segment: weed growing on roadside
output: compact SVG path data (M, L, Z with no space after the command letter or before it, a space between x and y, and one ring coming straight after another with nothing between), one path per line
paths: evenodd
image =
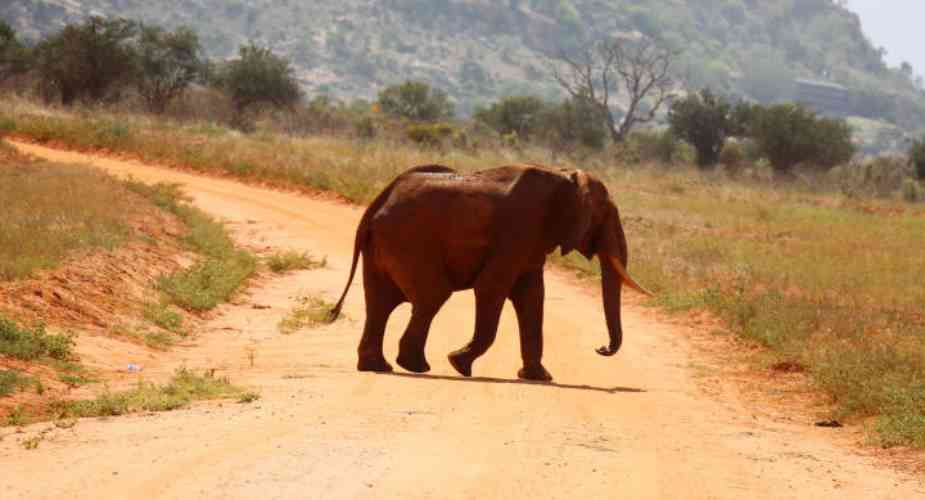
M183 318L180 314L171 310L169 305L161 303L149 303L144 306L143 317L155 325L165 330L182 335L184 333L182 328Z
M184 407L194 401L211 399L240 398L249 393L231 384L227 378L219 378L208 372L200 375L184 368L176 371L171 381L164 385L156 385L140 381L135 389L122 392L112 392L106 391L95 399L74 401L59 401L51 404L51 412L57 419L109 416L115 416L142 411L168 411Z
M289 312L289 314L279 322L278 327L281 332L285 334L290 334L302 328L309 328L324 324L334 304L328 302L321 298L312 296L302 297L298 300L299 304Z
M278 252L266 258L266 262L271 271L278 273L282 273L293 270L309 270L323 268L327 265L327 261L326 257L319 260L315 259L309 252L284 251L286 252Z
M57 360L66 360L72 357L75 343L72 335L48 334L42 324L31 328L22 327L10 320L0 316L0 354L22 360L31 361L45 357Z

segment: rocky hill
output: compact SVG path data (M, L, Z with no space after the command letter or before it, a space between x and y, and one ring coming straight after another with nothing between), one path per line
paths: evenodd
M410 78L423 79L449 92L463 114L502 95L530 93L554 99L560 92L543 67L548 52L623 32L641 32L681 51L675 68L680 81L690 87L709 86L763 101L821 97L816 104L824 111L873 118L909 129L925 127L925 93L913 74L885 65L882 52L864 36L858 17L833 0L318 0L311 2L290 0L6 0L0 8L0 15L26 37L35 38L88 14L117 15L173 27L186 24L196 28L212 57L232 57L240 45L251 39L291 58L308 93L325 93L346 97L373 98L383 86ZM821 82L823 86L808 87L798 82ZM826 109L827 102L838 102L838 109ZM825 95L828 87L840 95Z

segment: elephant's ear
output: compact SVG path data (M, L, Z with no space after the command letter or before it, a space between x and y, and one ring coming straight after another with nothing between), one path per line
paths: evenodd
M586 173L579 169L570 175L571 184L564 194L564 205L560 209L564 211L561 218L565 223L562 233L563 238L560 245L562 256L576 249L581 250L582 245L589 237L588 233L591 227L593 210L588 177Z

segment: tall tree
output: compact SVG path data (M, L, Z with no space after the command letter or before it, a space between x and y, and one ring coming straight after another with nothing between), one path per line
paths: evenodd
M652 121L659 110L670 98L674 82L670 74L671 66L677 54L673 51L659 46L646 36L637 40L615 39L602 41L585 47L571 54L562 51L549 62L550 69L557 83L574 99L587 101L595 111L595 118L605 123L613 141L619 143L624 141L629 133L635 126ZM625 111L619 118L613 108L621 87L627 98Z
M238 58L231 61L219 70L218 83L230 95L239 116L255 104L264 103L279 107L291 107L300 100L303 94L293 74L293 70L288 59L273 54L270 49L250 44L240 47Z
M136 46L137 50L138 73L135 83L136 88L149 110L159 113L164 111L169 102L184 92L187 87L201 74L205 64L199 39L195 32L187 28L180 28L174 32L169 32L157 26L142 26Z
M131 40L137 32L137 26L135 22L119 18L111 19L93 16L81 23L68 25L61 31L48 37L39 43L34 50L34 64L47 96L58 94L63 105L71 105L75 99L82 98L94 102L104 100L114 91L130 83L135 73L135 55Z
M25 72L28 68L28 63L27 50L17 38L15 31L9 24L0 19L0 82L1 82L17 74Z
M741 131L742 125L737 118L736 109L724 98L716 95L708 89L703 89L698 93L693 93L682 99L675 100L671 105L668 117L671 131L675 136L691 144L697 150L697 163L700 168L713 167L718 162L727 138Z

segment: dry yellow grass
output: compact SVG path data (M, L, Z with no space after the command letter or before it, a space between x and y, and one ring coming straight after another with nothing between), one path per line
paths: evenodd
M53 267L67 255L80 249L98 247L111 248L128 236L127 219L138 209L127 189L116 180L92 169L31 161L7 150L0 153L0 251L0 281L26 277L37 269Z
M877 416L881 443L925 446L925 294L925 218L920 210L891 201L851 198L804 184L776 186L764 181L737 181L720 174L702 174L690 167L628 166L615 164L605 154L582 160L581 165L606 179L623 216L631 248L630 266L635 277L659 293L657 304L670 310L709 309L725 320L732 330L769 348L779 359L801 364L840 407L840 418ZM440 152L392 142L363 142L327 137L294 137L264 133L245 136L214 125L166 122L140 115L50 111L22 100L7 102L0 118L6 129L41 140L54 140L77 146L128 152L156 161L285 186L332 190L356 202L366 202L399 172L413 165L438 162L466 171L521 161L575 165L569 161L553 161L554 155L544 149L475 151L449 150ZM557 261L595 275L595 266L571 257Z

